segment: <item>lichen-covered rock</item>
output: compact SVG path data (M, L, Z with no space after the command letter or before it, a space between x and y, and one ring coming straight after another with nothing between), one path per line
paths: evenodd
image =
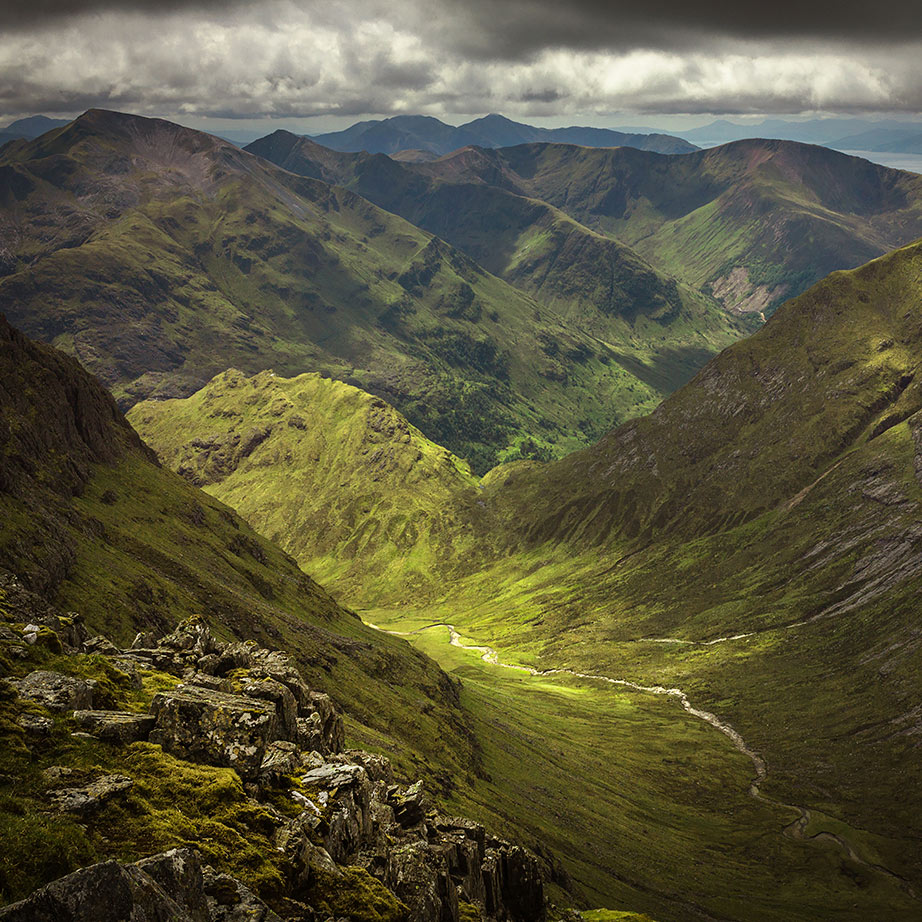
M155 724L155 720L152 716L128 712L93 710L75 710L73 716L75 723L85 731L106 742L125 744L147 739Z
M322 799L327 799L326 816L328 828L324 841L325 847L335 861L342 862L352 856L373 839L373 826L371 808L372 785L363 766L337 763L327 763L309 771L301 780L305 788L317 790Z
M175 901L181 905L194 922L212 922L211 914L204 888L203 869L197 852L189 848L178 848L135 862L134 866L150 876Z
M91 783L78 787L58 789L49 793L49 799L60 812L91 813L113 798L127 793L133 785L132 779L122 774L110 774L99 778Z
M107 861L77 871L43 887L24 900L0 909L0 920L6 922L122 922L198 922L150 876L133 865L124 866L115 861Z
M269 677L255 677L248 670L244 675L226 680L221 685L226 690L246 697L259 699L271 702L275 707L278 720L278 731L280 738L291 741L298 741L298 727L297 723L298 707L293 694L286 686Z
M77 709L87 709L92 708L96 682L44 670L36 670L20 680L11 680L11 684L16 688L20 697L40 704L52 711L60 712Z
M270 783L284 776L293 774L301 768L300 752L296 744L288 741L283 740L271 743L267 749L259 770L259 779L261 783Z
M182 685L171 691L158 693L151 704L151 713L157 722L148 739L176 756L215 765L235 768L242 777L255 777L262 763L268 744L278 737L278 720L275 707L271 702L193 686Z
M218 873L207 865L203 870L204 888L211 916L211 922L282 922L279 916L242 883L229 875Z
M410 908L409 922L458 922L459 912L457 893L449 874L447 863L439 848L433 847L423 840L416 840L395 848L389 853L384 883L396 896Z

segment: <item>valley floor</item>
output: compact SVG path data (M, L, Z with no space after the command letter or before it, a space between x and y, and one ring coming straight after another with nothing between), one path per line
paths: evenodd
M593 678L534 670L505 648L501 655L488 646L491 638L464 636L418 611L364 611L365 622L402 635L463 682L463 703L473 715L490 779L453 793L450 807L474 815L561 857L568 872L581 883L588 904L643 911L664 922L701 919L789 922L796 920L905 920L917 917L922 906L898 879L878 867L890 844L834 818L760 796L758 788L763 771L761 758L727 725L719 726L680 694L640 686L649 679L638 676ZM678 645L669 645L673 654L682 656Z

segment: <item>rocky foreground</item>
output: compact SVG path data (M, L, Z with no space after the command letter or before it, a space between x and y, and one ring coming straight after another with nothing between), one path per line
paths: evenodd
M202 620L188 620L167 636L139 635L127 650L102 637L89 637L78 617L60 615L7 575L0 578L0 662L10 677L0 681L0 729L7 752L0 787L9 811L23 823L39 813L50 840L72 828L78 844L58 847L38 870L29 866L30 856L9 859L0 872L0 885L6 900L24 878L46 885L0 910L2 922L58 922L124 919L187 922L354 919L417 922L540 922L546 915L541 864L528 850L489 835L479 823L442 814L418 782L408 786L395 780L387 757L344 748L344 719L328 696L310 689L286 654L247 643L221 643ZM47 868L74 863L73 851L102 858L48 883ZM213 816L198 809L214 800Z

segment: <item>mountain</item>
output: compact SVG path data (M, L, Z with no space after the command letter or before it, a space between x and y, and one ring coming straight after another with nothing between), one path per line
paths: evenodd
M68 125L69 119L54 119L41 115L36 115L15 120L2 129L2 135L12 138L34 139L51 130Z
M547 142L577 144L596 147L628 146L670 154L685 153L695 150L695 146L679 138L664 134L632 134L606 129L579 127L551 129L539 128L512 121L498 114L492 114L455 128L429 116L396 116L388 119L359 122L345 130L317 135L311 139L326 147L341 151L392 154L407 150L421 150L440 155L468 146L496 148L532 142Z
M674 132L687 140L706 146L714 146L740 140L758 138L798 141L805 143L825 145L841 149L862 149L856 147L852 148L835 142L847 135L886 129L912 128L914 123L903 123L892 120L875 121L855 118L822 118L805 120L765 119L755 122L737 123L727 119L720 119L699 128Z
M204 615L222 638L286 645L314 689L330 691L336 701L359 719L349 733L387 747L400 768L432 778L457 758L476 766L478 757L454 688L429 658L411 652L403 642L367 628L274 545L251 530L233 511L160 466L123 417L108 392L71 358L49 347L31 342L0 319L0 568L18 575L26 589L65 611L79 611L89 629L126 646L138 631L169 632L182 618Z
M229 369L187 399L141 401L129 413L132 424L156 447L163 462L188 480L234 508L250 525L295 557L300 565L340 593L371 585L428 588L462 561L469 542L464 536L468 509L476 506L478 483L466 463L434 444L382 400L348 385L309 373L287 380L267 371L251 377Z
M368 616L407 635L447 667L464 670L475 720L500 718L489 702L498 699L526 729L535 720L559 733L574 732L548 687L561 682L585 709L643 707L645 699L673 696L672 724L647 716L630 726L630 749L642 759L658 738L677 751L692 729L680 720L683 712L708 730L695 751L716 771L723 741L727 775L716 798L737 838L733 846L709 824L700 762L684 761L678 771L693 789L699 846L670 842L669 798L645 789L659 818L650 828L644 855L621 851L617 872L645 910L676 920L710 916L754 920L913 918L922 869L914 843L920 835L918 631L922 498L922 399L917 360L922 339L922 240L855 269L835 273L777 311L759 333L727 349L649 416L618 427L596 445L550 464L518 462L491 472L470 499L469 484L445 480L464 573L426 557L443 587L421 586L412 603L396 591L388 608ZM163 457L197 471L187 459L206 456L190 439L209 425L227 429L228 391L223 386L210 413L204 394L172 409L176 427L155 419L149 431L169 433ZM601 768L568 766L572 789L593 791L593 815L616 828L625 816L593 784ZM249 493L284 497L285 465L251 466ZM248 404L266 415L277 398L271 382L242 382ZM671 874L683 874L681 905L666 899L655 869L668 851ZM300 492L325 491L329 470L303 466ZM467 661L435 631L446 621L473 654ZM365 587L354 579L348 590L352 599L377 598L377 576ZM697 854L710 873L689 879L681 869ZM603 761L608 786L620 763L613 753ZM525 761L540 759L544 744L532 742ZM633 775L638 786L650 783L652 767ZM298 504L293 504L290 535L299 530ZM386 489L413 491L392 476ZM519 783L533 796L527 770ZM739 868L725 865L728 853L741 861ZM474 654L488 663L474 673ZM276 522L285 513L266 504Z
M686 381L717 346L741 334L745 325L725 316L714 301L658 272L625 244L593 231L549 204L505 188L499 153L470 147L430 164L397 164L384 155L336 153L289 133L276 132L246 149L294 172L338 183L451 243L492 273L531 296L573 330L583 330L621 354L624 369L661 393L669 393Z
M493 151L467 148L430 162L394 164L362 154L328 154L309 141L277 133L246 148L298 173L338 182L453 243L491 270L537 297L554 304L563 295L597 302L606 276L620 277L606 266L636 264L639 256L653 269L714 297L732 312L770 313L776 306L835 269L854 267L922 234L922 180L915 174L893 170L819 147L781 141L743 141L677 158L626 148L605 150L556 145L525 145ZM563 249L588 255L586 259L558 258Z
M855 150L885 152L922 154L922 127L916 125L911 127L901 128L877 128L845 136L830 142L828 146L843 150Z
M670 362L670 351L711 354L739 333L699 299L678 294L668 303L631 291L629 278L614 297L612 327L584 332L488 272L449 245L342 188L295 176L218 139L162 121L93 110L62 129L6 147L0 162L3 206L20 228L1 255L0 305L27 334L70 350L108 385L126 408L140 398L188 395L231 364L250 374L273 366L281 375L318 371L387 397L413 424L483 470L527 451L553 457L589 442L613 423L654 406L665 391L661 376L647 374L647 366ZM654 279L652 287L672 291L673 282ZM674 334L667 328L675 311L680 322ZM692 370L680 362L680 377Z

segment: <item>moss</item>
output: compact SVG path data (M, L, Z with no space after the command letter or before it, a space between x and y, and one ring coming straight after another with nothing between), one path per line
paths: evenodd
M345 867L341 877L337 878L326 874L313 881L309 892L305 898L322 914L327 913L337 917L344 917L357 922L406 922L409 916L409 909L375 878L361 867Z
M482 914L476 905L463 901L459 901L459 922L481 922L482 918Z

